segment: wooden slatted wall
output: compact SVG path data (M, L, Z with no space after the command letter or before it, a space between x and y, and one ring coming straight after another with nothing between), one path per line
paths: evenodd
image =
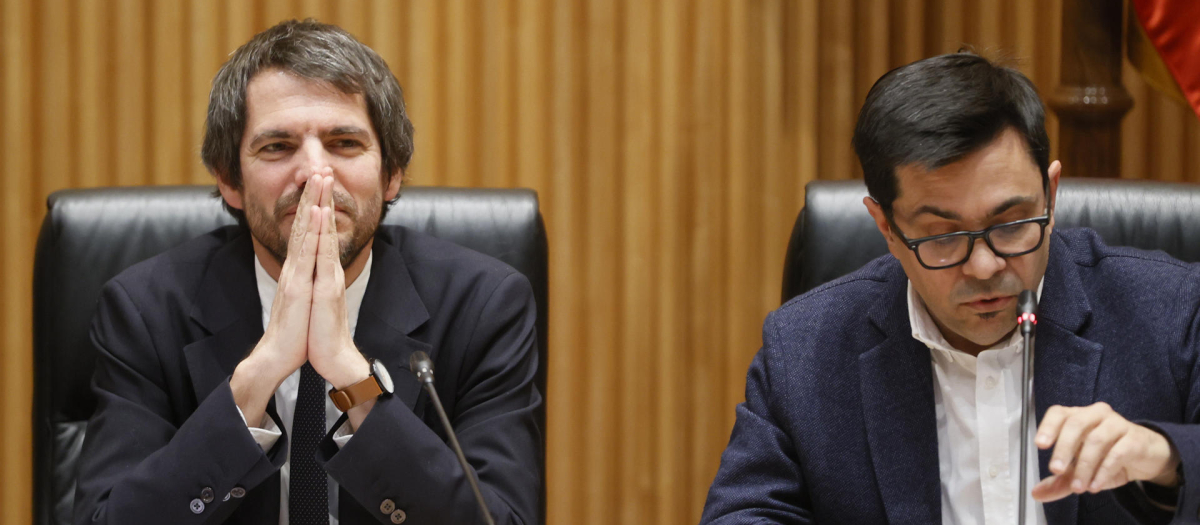
M550 235L552 304L549 425L549 521L556 524L695 523L728 436L764 315L778 303L784 248L807 181L858 177L849 142L857 107L874 79L891 67L971 43L980 51L1011 56L1045 93L1054 86L1060 21L1058 0L480 0L346 1L316 0L3 0L0 46L0 170L2 303L0 373L5 395L0 403L0 504L7 523L27 523L30 512L31 280L34 243L48 193L62 188L209 182L197 156L209 81L226 55L256 32L284 18L313 16L343 26L380 52L403 84L418 134L411 174L417 184L468 186L528 186L539 192ZM1137 105L1125 122L1123 171L1128 177L1200 181L1200 125L1188 110L1149 90L1133 73L1125 76Z

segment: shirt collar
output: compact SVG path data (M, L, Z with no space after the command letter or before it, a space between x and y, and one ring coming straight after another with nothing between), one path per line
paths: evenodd
M907 305L913 338L923 343L932 350L943 353L952 360L956 357L971 357L967 353L955 348L946 340L929 313L923 300L915 290L910 279L907 283ZM1015 331L1008 339L999 342L987 350L1016 348L1022 342L1019 332ZM1039 303L1044 282L1044 275L1037 288L1037 296Z

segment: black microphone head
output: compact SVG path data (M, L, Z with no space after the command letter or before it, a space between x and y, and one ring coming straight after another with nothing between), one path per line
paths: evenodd
M1018 299L1017 310L1018 317L1025 313L1036 314L1037 306L1037 300L1035 292L1031 290L1023 290L1019 295Z
M433 363L427 354L422 351L415 351L410 356L409 364L411 372L422 382L432 382L433 378Z

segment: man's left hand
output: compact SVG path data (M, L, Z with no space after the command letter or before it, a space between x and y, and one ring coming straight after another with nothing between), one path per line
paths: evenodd
M1136 480L1148 481L1166 487L1178 486L1176 470L1180 460L1177 452L1163 435L1143 426L1130 422L1112 409L1108 404L1100 402L1086 407L1072 407L1052 406L1046 413L1036 435L1035 443L1040 450L1055 447L1048 467L1053 474L1032 487L1032 497L1041 502L1055 501L1071 494L1094 493L1119 487Z

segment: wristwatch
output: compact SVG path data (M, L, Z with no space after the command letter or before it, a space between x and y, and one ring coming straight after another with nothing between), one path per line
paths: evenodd
M335 407L340 411L345 412L361 404L385 394L392 394L394 386L388 371L381 361L374 359L370 359L370 374L368 378L339 390L331 388L329 395Z

